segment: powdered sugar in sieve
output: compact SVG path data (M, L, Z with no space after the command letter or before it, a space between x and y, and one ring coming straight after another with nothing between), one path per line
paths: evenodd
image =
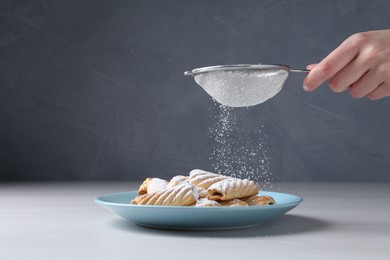
M231 107L242 107L253 106L262 103L271 98L281 91L283 85L287 78L290 71L299 72L308 72L305 70L291 70L290 67L283 65L252 65L240 64L238 65L222 65L195 69L190 72L185 72L185 75L193 75L197 84L201 86L210 96L223 105Z

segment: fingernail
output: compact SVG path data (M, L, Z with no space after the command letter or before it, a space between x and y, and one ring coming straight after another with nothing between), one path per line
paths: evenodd
M305 85L303 85L303 89L306 91L310 91L309 87Z

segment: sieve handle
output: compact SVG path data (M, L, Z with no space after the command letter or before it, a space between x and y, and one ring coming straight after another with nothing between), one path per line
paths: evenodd
M294 72L305 73L309 73L310 71L311 70L303 69L290 69L290 72Z

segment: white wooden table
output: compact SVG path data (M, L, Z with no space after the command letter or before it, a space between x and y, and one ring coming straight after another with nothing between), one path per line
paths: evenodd
M94 203L94 197L108 193L134 190L140 183L44 183L22 184L0 184L0 260L17 259L41 260L50 259L177 259L237 259L328 259L390 259L390 183L367 184L347 183L289 183L275 184L273 190L301 195L304 199L302 204L287 214L270 222L262 227L231 231L197 232L156 230L139 227L110 213Z

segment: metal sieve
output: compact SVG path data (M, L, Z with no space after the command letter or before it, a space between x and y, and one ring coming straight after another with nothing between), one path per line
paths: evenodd
M219 65L193 69L192 71L186 71L183 75L190 75L194 76L195 82L199 85L213 98L222 105L233 107L244 107L256 105L264 102L279 93L290 72L299 72L308 73L310 70L298 69L293 69L286 65L247 64L237 64L235 65Z

